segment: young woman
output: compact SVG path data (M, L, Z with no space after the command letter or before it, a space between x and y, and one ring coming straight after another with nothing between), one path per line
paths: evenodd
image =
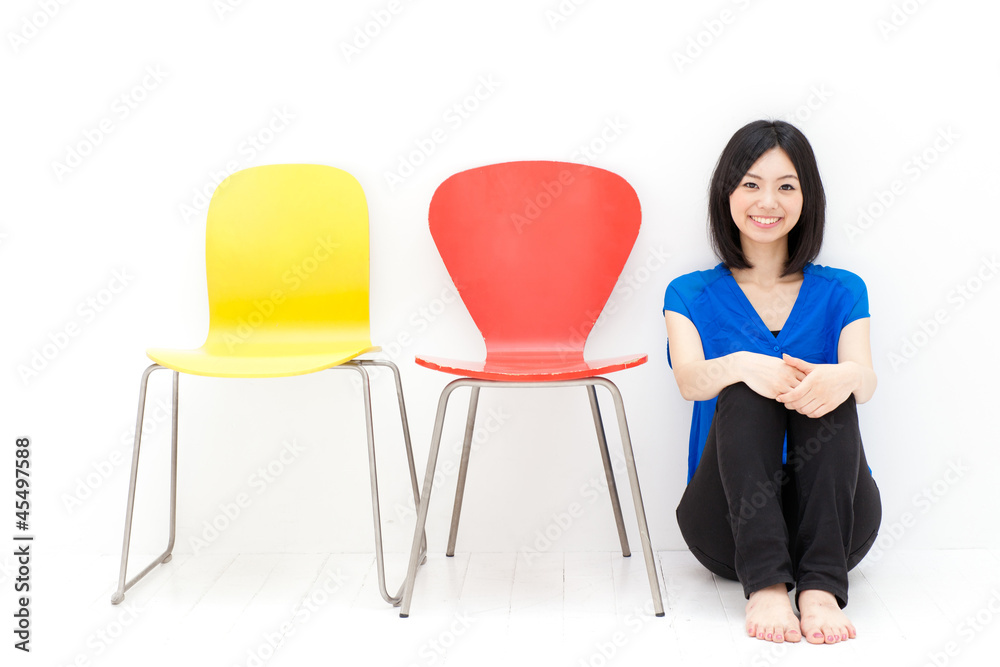
M669 283L664 303L669 359L682 397L695 402L690 441L688 485L676 511L681 532L695 557L716 575L740 581L747 597L746 624L748 635L770 641L834 643L856 637L856 630L842 610L848 599L848 572L868 552L876 537L882 514L879 493L865 459L855 405L869 400L877 385L870 352L868 300L864 281L848 271L812 264L821 247L825 215L825 196L812 148L799 130L784 122L755 121L738 130L721 154L710 185L709 214L712 244L721 262L713 269L684 275ZM796 616L788 594L793 588L801 619Z

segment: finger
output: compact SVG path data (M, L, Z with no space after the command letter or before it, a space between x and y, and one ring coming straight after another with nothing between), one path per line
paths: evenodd
M802 399L809 391L809 386L804 382L800 382L798 384L779 395L779 399L782 402L794 402Z
M814 419L819 418L826 414L831 410L827 404L823 404L814 408L808 415L809 417Z
M777 400L785 405L786 408L790 410L796 410L798 406L802 403L802 397L794 395L795 389L779 396Z
M785 363L807 373L813 369L814 365L808 362L791 356L785 353L782 358Z
M797 405L796 410L803 415L810 416L810 413L816 409L819 404L817 400L813 398L809 398L801 402L801 404Z
M793 388L787 390L776 397L776 401L786 404L794 403L802 398L797 391L797 388Z
M803 363L800 359L793 357L786 353L782 353L782 359L785 363L794 367L799 367Z

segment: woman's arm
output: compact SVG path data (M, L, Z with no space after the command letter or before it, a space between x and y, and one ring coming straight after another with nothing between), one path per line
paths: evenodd
M681 394L686 400L706 400L716 397L724 387L743 381L757 393L768 398L774 398L793 389L805 377L805 373L774 357L746 351L741 351L706 361L700 336L694 324L685 316L668 310L665 315L673 372Z
M858 404L865 403L872 397L877 385L877 378L873 368L870 340L870 318L866 317L853 321L842 329L838 347L838 360L840 364L853 365L858 377L856 385L852 391Z
M863 403L870 399L877 385L877 378L873 369L870 344L870 318L861 318L843 327L838 345L838 364L813 364L785 355L785 363L806 373L806 379L793 389L776 397L789 408L814 418L823 416L841 404L849 395L854 394L857 403Z

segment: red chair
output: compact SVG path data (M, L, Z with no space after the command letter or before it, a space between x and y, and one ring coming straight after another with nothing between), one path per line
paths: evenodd
M447 552L453 556L479 395L482 387L540 387L586 386L624 557L630 553L596 393L596 385L606 386L614 400L656 616L664 612L621 395L615 384L600 375L646 363L645 353L599 360L585 360L583 346L613 289L637 237L641 218L640 204L632 186L614 173L585 165L540 161L502 163L469 170L451 176L438 187L429 207L430 230L442 258L463 301L484 338L487 352L485 361L464 361L418 356L416 360L421 366L464 377L446 385L439 401L400 614L408 616L417 566L420 537L424 528L448 400L456 387L472 387Z

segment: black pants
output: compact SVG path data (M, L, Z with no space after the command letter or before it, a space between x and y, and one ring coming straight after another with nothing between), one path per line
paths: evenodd
M880 494L865 461L854 396L823 417L814 420L754 392L743 382L726 387L717 398L716 410L701 460L676 510L681 533L695 557L714 574L741 582L746 594L783 582L789 590L823 590L833 594L842 608L848 600L848 571L860 561L874 543L881 520ZM782 445L787 431L787 462L782 464Z

